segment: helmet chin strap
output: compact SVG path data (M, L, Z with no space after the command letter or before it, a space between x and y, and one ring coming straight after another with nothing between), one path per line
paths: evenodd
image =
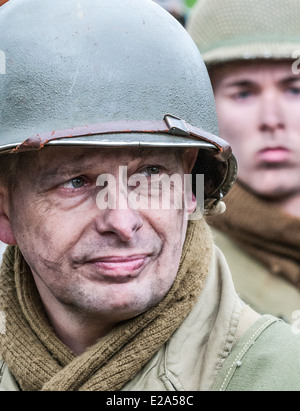
M9 1L10 0L0 0L0 7Z

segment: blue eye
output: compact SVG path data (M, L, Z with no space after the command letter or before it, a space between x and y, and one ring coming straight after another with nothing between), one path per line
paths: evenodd
M252 96L252 92L247 90L243 90L245 91L241 91L235 94L234 98L237 99L246 99Z
M85 186L86 184L85 178L83 177L76 177L63 184L63 187L69 189L79 189Z
M147 167L147 172L150 174L159 174L161 170L157 167L153 166L149 167Z
M160 174L161 170L159 167L153 166L147 166L149 167L145 167L143 171L143 174L148 175L146 176L156 175Z
M291 94L295 95L299 95L300 93L300 88L296 87L292 87L288 89L288 92Z
M74 188L80 188L84 186L85 184L85 182L83 178L81 177L77 177L79 178L75 178L71 180L71 183Z

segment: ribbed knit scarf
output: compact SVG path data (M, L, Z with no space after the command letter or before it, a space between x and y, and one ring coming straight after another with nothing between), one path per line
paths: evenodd
M211 218L207 221L212 225L228 235L243 249L266 266L274 275L278 275L284 277L293 284L300 288L300 219L295 218L283 212L280 208L270 201L262 199L254 195L239 184L236 184L225 200L226 206L226 211L223 215Z
M0 355L7 365L23 391L111 391L121 389L130 379L134 377L179 327L191 310L202 289L209 270L212 254L212 241L210 232L205 220L196 222L190 222L187 233L178 274L170 291L160 303L143 314L121 324L109 334L80 356L75 356L57 337L48 322L29 268L17 247L9 247L4 257L0 277L0 310L4 312L6 317L6 335L0 335Z

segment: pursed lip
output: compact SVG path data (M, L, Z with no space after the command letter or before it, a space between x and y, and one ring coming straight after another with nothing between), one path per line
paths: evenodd
M291 152L292 151L287 148L282 146L279 146L275 147L267 147L259 151L257 154L258 159L262 162L267 163L281 163L286 162L290 160Z
M138 276L141 271L146 265L150 258L150 254L135 254L137 255L123 256L111 256L94 258L89 260L85 261L84 265L89 265L95 268L96 272L102 277L112 279L115 281L121 281Z

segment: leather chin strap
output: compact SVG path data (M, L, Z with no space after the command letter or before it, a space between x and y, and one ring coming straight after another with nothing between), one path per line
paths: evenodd
M230 145L225 141L218 137L199 128L193 126L187 123L183 120L177 117L167 114L162 121L121 121L102 123L77 127L69 129L55 131L33 135L15 148L10 152L17 153L32 150L38 150L43 148L49 142L62 139L100 135L119 134L170 134L176 136L184 137L211 143L217 148L216 157L221 161L227 161L232 153Z

